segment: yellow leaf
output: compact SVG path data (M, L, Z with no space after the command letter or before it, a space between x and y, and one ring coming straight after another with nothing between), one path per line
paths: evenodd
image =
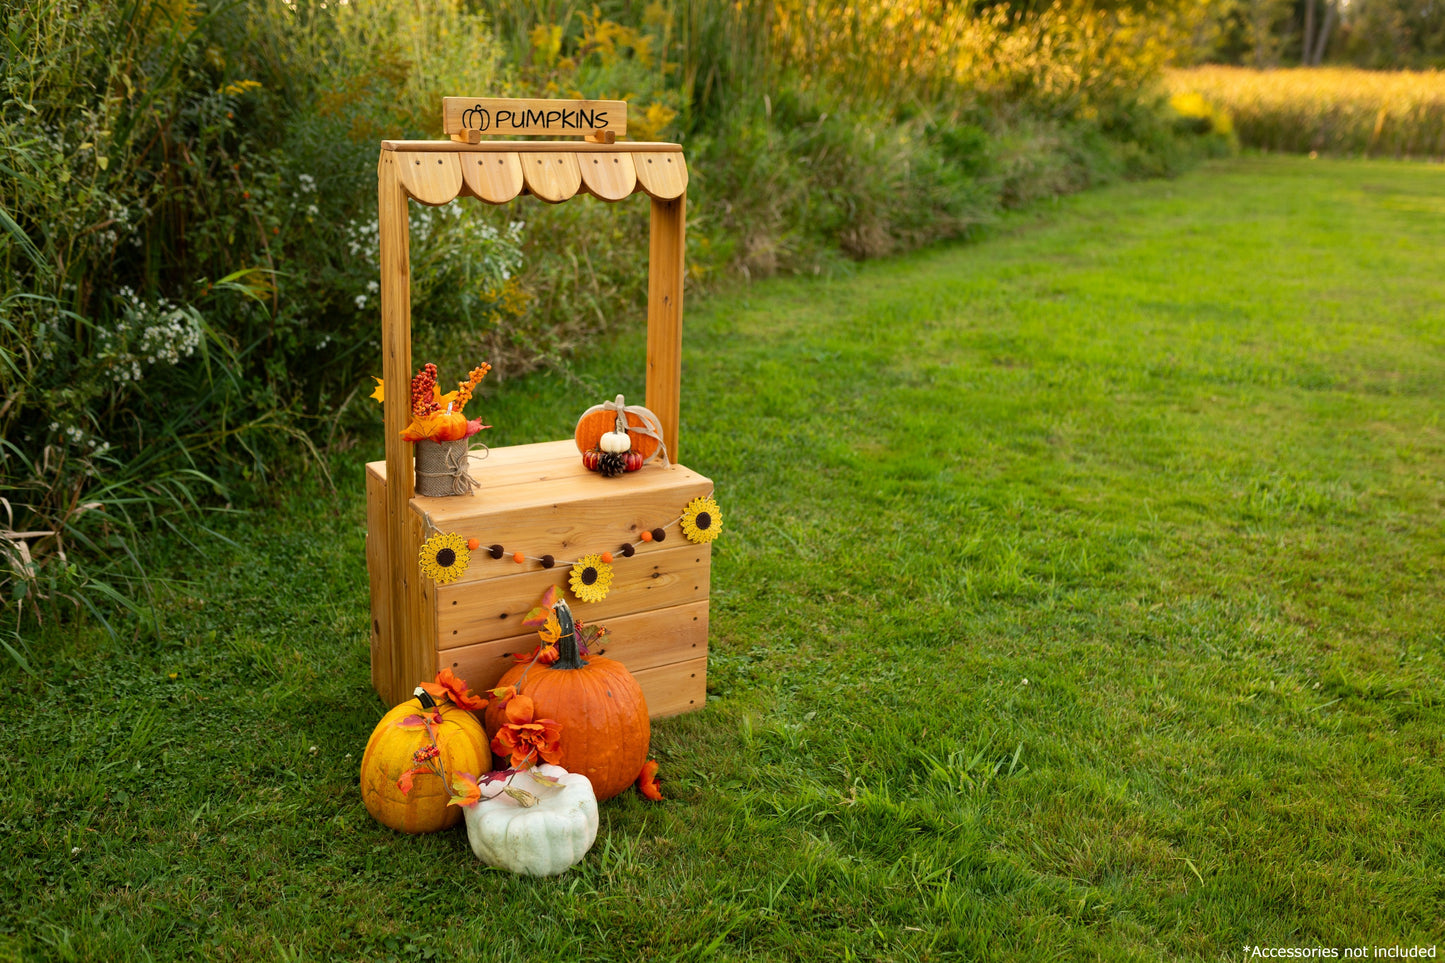
M562 26L558 24L538 24L531 32L529 38L537 60L543 65L550 65L555 63L560 53L562 34Z
M525 790L509 786L503 789L504 793L515 800L524 808L529 808L538 804L539 800L537 796Z
M383 379L373 376L376 386L370 397L374 399L379 403L384 403L384 386Z

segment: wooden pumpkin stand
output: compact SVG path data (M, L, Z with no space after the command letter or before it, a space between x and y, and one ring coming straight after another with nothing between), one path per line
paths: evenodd
M677 464L686 189L689 178L680 145L667 143L615 143L615 134L625 134L625 104L620 102L499 101L447 97L444 102L448 141L386 141L380 146L378 202L386 460L367 465L367 546L373 632L371 633L372 680L376 691L391 705L407 699L418 681L430 680L444 666L466 680L475 692L492 686L512 662L507 653L532 651L537 635L521 624L550 585L565 593L571 560L638 542L642 532L667 526L663 542L641 542L632 557L616 556L611 591L598 603L573 602L574 613L585 622L606 625L605 654L626 664L640 683L653 718L686 712L704 705L710 591L710 544L693 544L674 525L688 502L713 490L711 480ZM506 203L524 194L558 204L585 192L606 203L643 193L651 200L645 405L658 415L673 463L665 468L658 461L615 479L587 471L570 436L566 441L493 448L484 460L474 457L469 466L478 486L467 496L423 497L414 494L413 446L399 437L410 419L406 389L415 370L412 357L408 201L437 206L469 196L492 204ZM418 551L431 532L451 532L480 543L459 580L440 586L421 573ZM510 115L549 121L564 114L561 132L586 134L586 141L480 141L476 117L500 130L502 110L532 111ZM512 124L507 134L559 134L558 123ZM566 129L566 112L595 122L587 130ZM498 543L507 549L499 560L486 547ZM550 555L559 562L546 569L535 559ZM511 557L515 550L529 559L519 566ZM601 399L579 399L578 411Z

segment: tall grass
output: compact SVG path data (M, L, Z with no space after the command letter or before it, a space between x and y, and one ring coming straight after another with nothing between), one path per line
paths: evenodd
M1445 159L1445 75L1438 71L1379 72L1350 68L1303 68L1262 71L1226 66L1209 66L1167 72L1168 87L1176 93L1196 93L1230 114L1241 143L1250 147L1300 153L1314 151L1348 155Z
M1091 3L1056 0L1046 6L943 4L922 0L888 0L864 5L836 0L776 0L775 38L781 58L802 77L825 78L855 93L892 103L1030 108L1055 117L1091 116L1135 100L1149 87L1193 23L1193 8L1142 14L1124 6L1102 9Z

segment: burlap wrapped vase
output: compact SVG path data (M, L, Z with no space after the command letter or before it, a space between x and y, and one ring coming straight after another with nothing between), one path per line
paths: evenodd
M422 496L441 496L464 495L470 493L476 483L467 471L469 442L466 438L453 441L439 442L428 440L417 441L415 445L415 493Z

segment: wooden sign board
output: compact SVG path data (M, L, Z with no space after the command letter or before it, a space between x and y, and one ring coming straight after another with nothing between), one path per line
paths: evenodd
M611 140L626 134L627 106L625 101L524 99L445 97L443 101L444 133L457 138L470 130L485 136L548 136L555 137L578 136Z

